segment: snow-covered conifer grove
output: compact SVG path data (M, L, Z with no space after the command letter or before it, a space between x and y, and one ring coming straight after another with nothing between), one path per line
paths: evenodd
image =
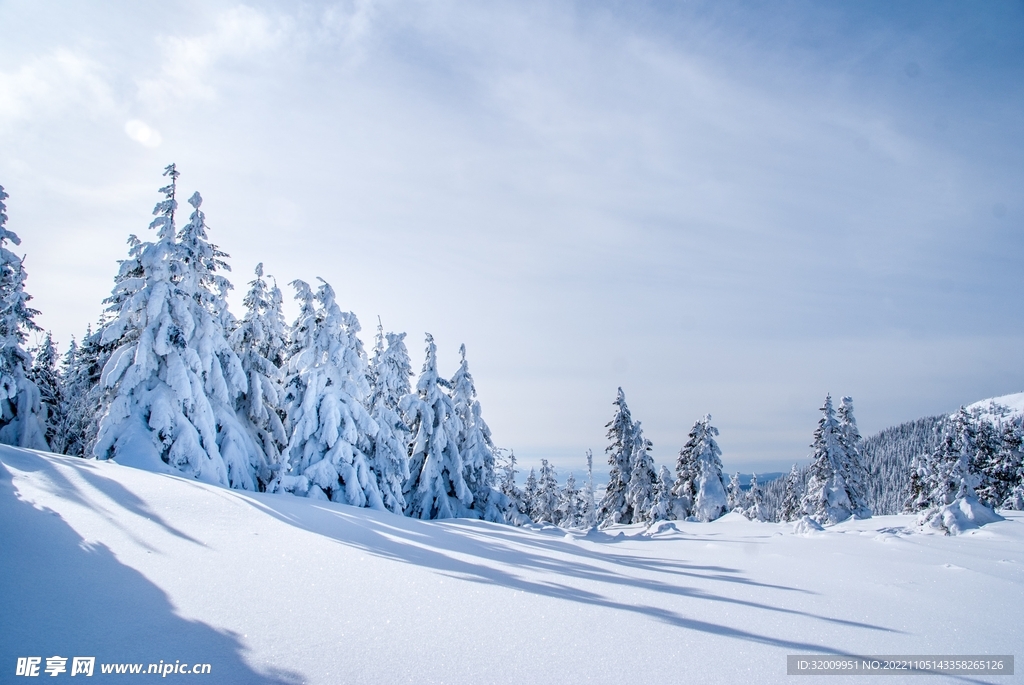
M460 364L450 379L439 372L435 339L426 334L424 362L415 384L405 333L387 332L378 324L371 357L365 352L356 315L343 309L331 284L292 281L299 314L290 326L284 319L282 293L260 263L247 287L240 319L228 310L228 255L211 241L199 192L191 194L189 219L179 228L179 171L171 164L147 235L130 237L99 320L60 354L53 338L38 327L26 288L25 258L10 250L21 241L8 227L7 195L0 185L0 442L182 475L219 486L328 500L423 519L462 517L517 524L533 523L580 529L673 521L710 522L732 511L752 521L796 522L803 531L882 514L915 513L918 529L953 534L1000 519L995 510L1024 510L1024 402L995 400L964 407L952 415L922 418L862 439L848 395L836 407L827 395L810 446L809 463L782 477L724 476L718 430L707 413L693 423L673 465L657 465L639 419L631 414L623 388L618 389L606 427L609 480L598 502L590 450L586 475L569 473L560 485L557 464L542 458L519 486L516 454L496 446L483 411L464 345L459 348Z

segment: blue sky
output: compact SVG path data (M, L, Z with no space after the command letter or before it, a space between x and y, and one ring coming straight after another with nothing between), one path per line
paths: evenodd
M863 433L986 397L1024 390L1021 260L1024 255L1024 4L1016 3L427 2L103 4L0 0L0 181L9 193L10 228L21 234L33 300L62 346L96 320L130 233L145 234L165 163L177 162L185 191L201 190L213 239L231 255L238 303L257 261L280 281L327 279L371 335L378 314L388 329L405 330L416 367L421 362L423 331L435 334L444 372L454 373L459 343L464 343L494 438L530 465L547 456L563 469L580 468L587 447L600 459L618 385L654 443L657 462L672 463L693 421L709 411L719 429L726 469L773 471L805 458L824 394L853 395Z

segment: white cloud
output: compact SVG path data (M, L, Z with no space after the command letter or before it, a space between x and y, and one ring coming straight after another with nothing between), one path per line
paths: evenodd
M61 114L72 108L95 112L108 111L114 107L114 99L102 68L90 58L62 47L46 55L29 60L10 72L0 71L0 126L10 125L22 121Z

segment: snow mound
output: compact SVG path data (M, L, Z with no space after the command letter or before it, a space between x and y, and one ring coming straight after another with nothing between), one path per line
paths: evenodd
M793 524L793 530L794 534L803 535L808 535L817 532L824 531L824 528L817 522L808 516L805 515Z
M956 500L951 504L927 510L918 517L918 526L925 532L935 532L947 535L958 535L986 524L1006 520L991 509L980 502L974 497L964 497Z

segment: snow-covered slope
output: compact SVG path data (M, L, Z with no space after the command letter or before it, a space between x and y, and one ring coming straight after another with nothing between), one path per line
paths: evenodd
M1012 417L1018 417L1024 414L1024 393L1017 393L999 397L982 400L967 406L968 411L980 410L983 415L993 419Z
M475 521L425 522L331 503L226 490L190 480L122 466L2 447L0 451L0 572L5 607L0 613L0 681L13 681L17 657L96 656L96 681L133 682L130 677L100 674L102 663L210 663L210 677L169 675L171 681L231 683L459 683L788 682L785 656L790 653L923 654L1010 654L1024 643L1019 617L1024 606L1024 518L1018 515L958 537L904 534L911 517L884 517L845 523L826 531L796 535L791 525L752 523L733 513L713 523L662 523L649 535L639 526L586 535L553 529L521 529Z

